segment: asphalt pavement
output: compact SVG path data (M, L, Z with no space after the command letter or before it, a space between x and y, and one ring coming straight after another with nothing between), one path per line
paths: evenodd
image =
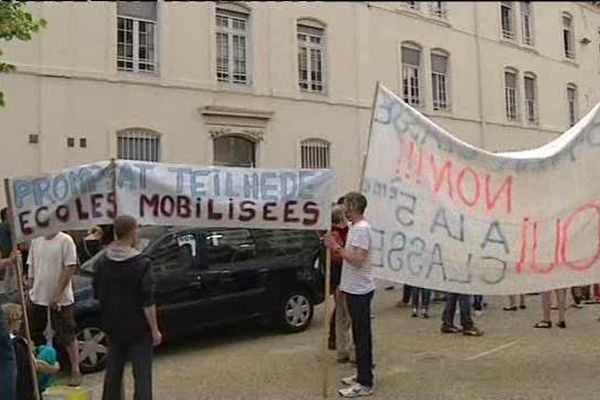
M531 326L541 318L540 296L528 296L528 309L514 312L503 312L504 298L488 298L489 306L475 323L485 331L484 337L467 337L460 335L443 335L439 332L442 303L433 303L429 320L411 318L411 309L395 306L401 295L401 290L385 291L381 285L374 299L374 348L376 367L376 393L370 399L411 400L582 400L600 399L600 321L600 305L588 305L581 309L569 309L566 329L537 330ZM336 364L334 352L327 352L324 365L321 353L323 315L320 306L310 329L298 334L281 334L250 322L203 332L164 346L155 354L155 400L253 399L284 400L322 399L323 371L328 371L328 398L337 398L340 378L353 374L352 366ZM85 386L92 390L94 399L100 399L103 373L85 376ZM126 380L128 398L132 398L132 379L128 368Z

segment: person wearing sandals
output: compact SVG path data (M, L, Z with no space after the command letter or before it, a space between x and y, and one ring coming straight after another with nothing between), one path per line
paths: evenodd
M431 290L417 287L412 287L412 304L413 308L412 317L416 319L419 315L419 306L421 306L421 316L425 319L429 318L428 312L431 296Z
M534 325L535 329L536 328L548 329L552 327L552 323L550 315L551 313L551 295L553 291L556 295L558 307L558 321L556 325L560 328L565 329L566 327L565 317L566 311L566 305L567 289L565 288L544 292L542 294L542 299L543 319Z
M516 301L516 295L510 295L508 296L509 300L509 306L502 307L504 311L516 311L519 309L524 310L527 308L525 302L525 295L521 294L520 296L519 294L519 305L517 308Z
M454 293L447 293L447 297L442 317L442 323L441 332L445 334L459 333L462 331L454 325L454 319L456 312L456 303L459 302L460 317L463 335L468 336L482 336L484 332L475 326L471 314L471 295Z
M370 252L372 241L371 226L364 218L364 212L367 206L367 200L363 194L352 192L345 196L344 206L347 218L352 222L348 235L345 247L340 246L329 233L325 238L325 244L331 251L340 255L343 259L340 288L346 299L352 323L352 334L354 341L357 366L357 374L342 380L342 384L349 386L338 391L340 396L350 398L369 396L374 394L371 316L371 302L375 289L370 260Z

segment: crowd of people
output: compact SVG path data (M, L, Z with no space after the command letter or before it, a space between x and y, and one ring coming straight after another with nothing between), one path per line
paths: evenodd
M152 400L152 349L161 343L162 337L157 321L151 260L137 250L139 242L139 227L134 217L117 216L112 227L115 240L108 244L107 236L99 226L91 229L78 248L72 236L62 231L35 239L31 243L14 246L10 239L10 226L4 208L0 228L0 276L3 282L0 295L0 400L17 400L33 398L30 392L42 391L53 383L53 378L61 369L53 345L64 347L69 355L70 377L69 385L78 386L83 382L79 368L78 349L73 311L74 300L72 280L79 264L105 248L96 268L93 280L94 293L100 304L103 324L109 344L102 400L122 400L124 367L127 361L132 361L136 400ZM324 238L324 243L331 252L331 280L330 291L336 303L329 324L329 349L335 351L338 363L353 363L356 367L356 374L343 379L339 395L348 398L367 396L374 394L374 371L371 303L376 289L370 261L372 238L370 223L364 218L368 200L360 193L352 192L339 199L332 211L332 230ZM400 306L412 307L412 318L430 318L429 308L432 301L445 301L440 332L446 334L461 333L468 336L483 336L483 331L474 325L473 315L480 316L487 304L483 296L440 292L404 285ZM557 327L565 329L567 289L542 293L543 319L535 324L536 328L552 328L551 309L558 309ZM510 313L526 307L526 295L508 296L508 304L502 309ZM16 268L25 259L24 280L28 295L25 302L21 301ZM32 340L37 346L32 354L21 325L25 309L29 316ZM573 307L580 307L588 288L572 288ZM38 386L33 388L31 371L36 371ZM556 306L551 305L551 294L556 294ZM455 323L458 305L460 328Z

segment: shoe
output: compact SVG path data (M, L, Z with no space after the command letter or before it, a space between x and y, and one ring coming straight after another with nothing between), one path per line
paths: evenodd
M427 319L429 318L428 311L427 309L422 309L421 312L422 313L422 317L423 319Z
M347 386L351 386L357 383L357 375L354 375L349 377L343 378L341 379L341 383Z
M534 325L534 328L548 329L552 328L552 322L550 321L540 321Z
M509 307L503 307L503 310L506 311L517 311L517 306L513 306Z
M394 290L394 286L392 285L388 286L387 285L384 289L384 290L389 291Z
M349 356L341 356L336 358L336 362L339 364L345 364L351 361Z
M447 334L451 334L460 333L460 330L457 328L453 326L449 326L443 325L441 329L441 333Z
M68 386L73 387L80 387L82 384L82 374L80 373L81 374L72 375L69 381Z
M523 304L518 307L522 310L524 310L528 307L527 306Z
M474 316L477 317L481 317L483 313L483 311L481 310L475 310L473 313Z
M356 382L355 384L347 388L341 389L337 392L341 397L348 398L355 398L369 396L373 395L374 391L372 387L371 388L363 386Z
M336 342L337 341L329 339L331 340L328 340L328 350L334 351L335 349L336 351Z
M471 327L473 328L463 330L463 335L468 336L478 337L483 336L484 332L478 328L476 327Z
M571 305L572 308L581 309L584 307L582 305L578 303L575 303Z
M567 326L566 325L565 321L561 321L557 322L556 326L562 329L566 329Z
M419 317L418 316L418 311L415 307L415 309L413 309L412 313L412 317L415 318Z

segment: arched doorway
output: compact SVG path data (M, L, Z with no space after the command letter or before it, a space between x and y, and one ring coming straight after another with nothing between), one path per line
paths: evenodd
M239 136L231 135L214 138L213 143L213 165L233 167L256 167L256 145L254 141Z

